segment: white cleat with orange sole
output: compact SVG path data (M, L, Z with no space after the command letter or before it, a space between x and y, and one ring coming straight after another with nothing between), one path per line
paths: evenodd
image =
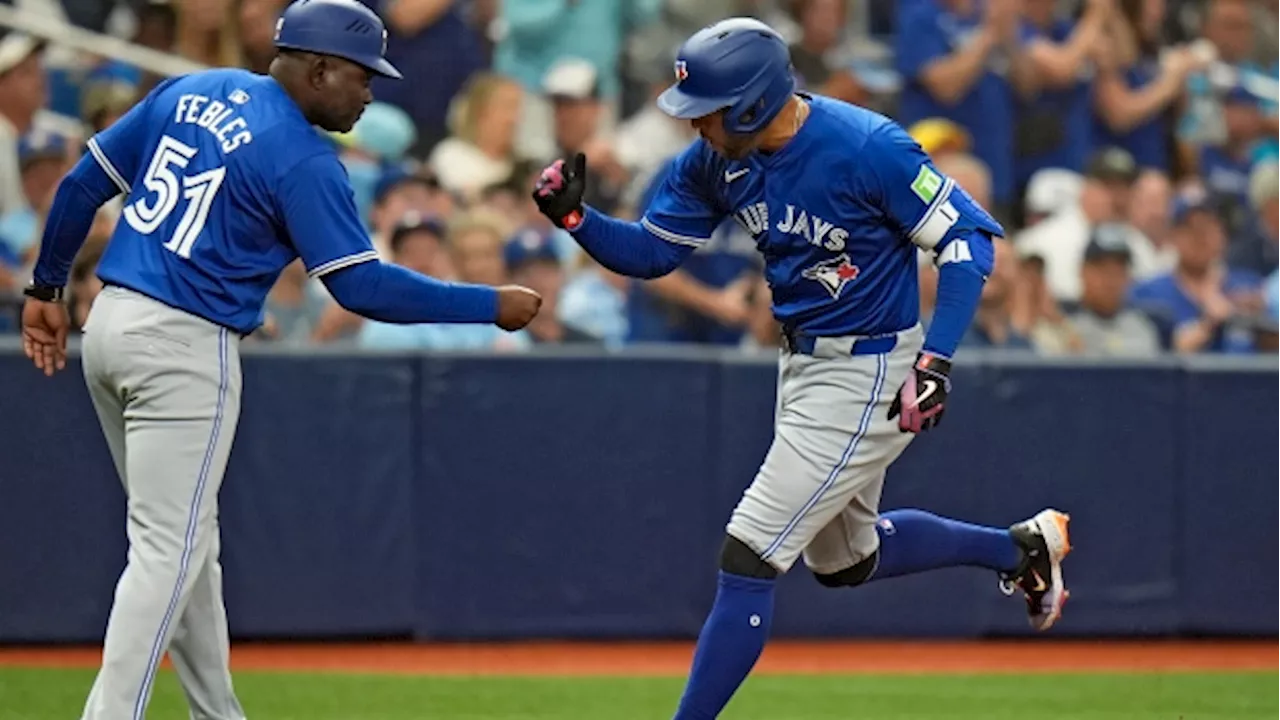
M1030 623L1036 630L1043 631L1053 626L1061 615L1062 609L1070 594L1063 581L1061 563L1071 549L1068 530L1069 515L1053 509L1045 509L1030 519L1013 525L1009 530L1013 538L1023 551L1023 563L1015 572L1001 575L1001 589L1008 595L1012 595L1015 589L1021 589L1025 595Z

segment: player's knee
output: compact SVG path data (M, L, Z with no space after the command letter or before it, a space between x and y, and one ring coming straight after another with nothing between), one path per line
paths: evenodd
M727 573L751 578L772 579L777 577L778 573L777 569L761 558L757 553L744 543L731 535L726 535L722 548L720 559L720 569Z
M814 572L815 579L822 585L831 588L850 587L859 585L867 581L873 573L877 565L878 557L878 549L869 556L851 567L832 573L827 574Z

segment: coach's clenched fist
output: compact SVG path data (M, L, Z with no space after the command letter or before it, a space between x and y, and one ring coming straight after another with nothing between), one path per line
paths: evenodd
M529 323L536 315L542 303L542 297L534 291L526 287L514 285L497 287L497 318L495 323L504 330L511 331L519 330Z

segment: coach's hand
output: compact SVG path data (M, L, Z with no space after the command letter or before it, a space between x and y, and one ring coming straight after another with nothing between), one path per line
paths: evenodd
M46 302L32 298L27 298L22 311L22 332L24 352L32 360L36 367L44 372L47 376L51 376L55 371L64 369L66 362L66 344L70 323L67 306L60 302Z
M892 402L888 414L888 419L899 417L899 431L917 433L928 430L940 424L945 408L945 403L951 387L949 377L951 365L948 360L922 352Z
M514 285L497 287L497 317L495 323L504 330L511 331L519 330L529 323L537 314L542 303L542 298L537 292L525 287Z
M557 226L567 230L575 230L584 220L582 201L585 190L586 156L582 153L578 153L573 157L572 166L567 166L565 160L558 160L544 169L535 185L532 195L541 212L545 215Z

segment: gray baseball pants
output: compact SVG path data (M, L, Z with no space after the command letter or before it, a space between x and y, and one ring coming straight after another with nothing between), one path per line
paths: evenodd
M168 651L195 720L241 720L245 717L233 690L229 667L229 641L219 560L218 495L238 422L242 386L237 333L124 288L106 287L96 299L86 325L82 351L85 380L127 497L128 562L118 582L106 632L102 664L84 707L83 720L143 720L158 668Z

